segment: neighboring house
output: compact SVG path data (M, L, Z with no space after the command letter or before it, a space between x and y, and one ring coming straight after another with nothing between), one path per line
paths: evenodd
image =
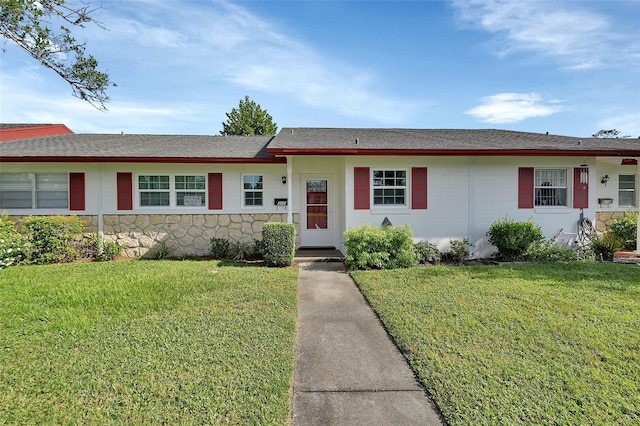
M581 216L594 220L601 229L612 213L622 214L629 208L637 209L640 141L633 139L592 139L496 130L339 129L307 128L284 128L274 137L73 134L11 141L0 144L0 207L18 220L29 214L75 214L86 217L92 229L125 246L128 255L141 255L163 240L178 254L207 254L212 236L248 241L261 238L262 225L268 221L286 221L297 224L299 247L335 247L344 250L343 231L367 223L380 226L386 217L393 225L410 224L417 239L430 240L445 249L451 239L468 238L474 245L474 256L483 258L493 252L484 235L492 223L507 216L517 220L535 220L548 238L558 234L571 240Z
M73 133L68 127L63 124L0 124L0 141L30 138L56 135L69 134Z

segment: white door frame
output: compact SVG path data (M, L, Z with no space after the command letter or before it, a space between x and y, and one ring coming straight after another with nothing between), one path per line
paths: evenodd
M335 247L335 231L336 227L335 210L335 200L333 178L333 173L304 173L300 175L301 177L301 203L300 226L300 247ZM307 180L323 180L327 182L327 229L307 229Z

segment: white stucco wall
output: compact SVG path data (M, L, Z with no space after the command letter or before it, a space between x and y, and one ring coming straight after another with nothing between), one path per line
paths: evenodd
M287 208L274 206L274 198L287 198L287 188L280 179L286 175L286 164L211 164L160 164L70 163L2 163L2 173L60 173L81 172L85 173L85 203L86 209L82 214L131 214L142 213L146 214L191 213L203 214L212 212L228 214L247 213L285 213ZM223 172L223 210L210 211L206 207L140 207L137 188L137 175L205 175L216 172ZM256 174L264 176L264 207L242 207L242 174ZM134 209L129 211L121 211L117 209L117 188L116 181L118 172L133 172ZM15 215L43 215L73 213L68 211L41 209L14 209L8 212Z
M593 159L562 157L540 157L518 158L492 157L367 157L354 158L348 157L345 163L346 211L346 229L367 223L380 225L386 216L395 225L410 224L416 239L434 242L442 249L447 249L450 239L468 238L475 248L473 256L484 257L493 253L493 248L487 243L485 235L492 223L507 216L519 221L531 220L540 225L546 237L552 237L562 230L567 234L563 238L571 238L577 231L577 224L580 217L580 210L569 207L539 207L532 209L518 209L518 167L567 168L569 183L568 193L570 206L572 199L572 183L573 169L585 161L592 166L596 163ZM368 210L354 210L353 205L353 167L368 167L372 169L406 169L410 178L411 167L428 167L428 210L412 210L408 207L386 208L372 207ZM584 210L584 216L593 220L595 213L595 196L592 191L589 202L589 208ZM589 173L590 185L595 185L595 173ZM410 189L407 189L407 205L410 206Z

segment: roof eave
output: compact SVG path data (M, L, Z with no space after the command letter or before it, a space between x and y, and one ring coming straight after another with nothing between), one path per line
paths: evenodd
M640 156L640 150L599 150L593 149L571 150L545 149L474 149L470 150L466 149L387 149L333 148L268 148L268 153L275 156L298 155L316 155L320 156L333 155L390 156L617 156L636 157Z
M286 159L277 157L263 158L223 158L201 157L105 157L59 156L18 156L4 157L0 157L0 162L54 162L77 163L81 162L88 163L165 163L182 163L193 164L197 163L204 164L233 164L286 163Z

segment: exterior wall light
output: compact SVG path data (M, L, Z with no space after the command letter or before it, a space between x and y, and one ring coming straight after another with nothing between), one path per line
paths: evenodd
M606 185L609 180L609 176L607 175L606 175L602 177L601 182L603 184L606 186Z
M287 182L287 176L282 176L281 179L283 185L285 185Z

